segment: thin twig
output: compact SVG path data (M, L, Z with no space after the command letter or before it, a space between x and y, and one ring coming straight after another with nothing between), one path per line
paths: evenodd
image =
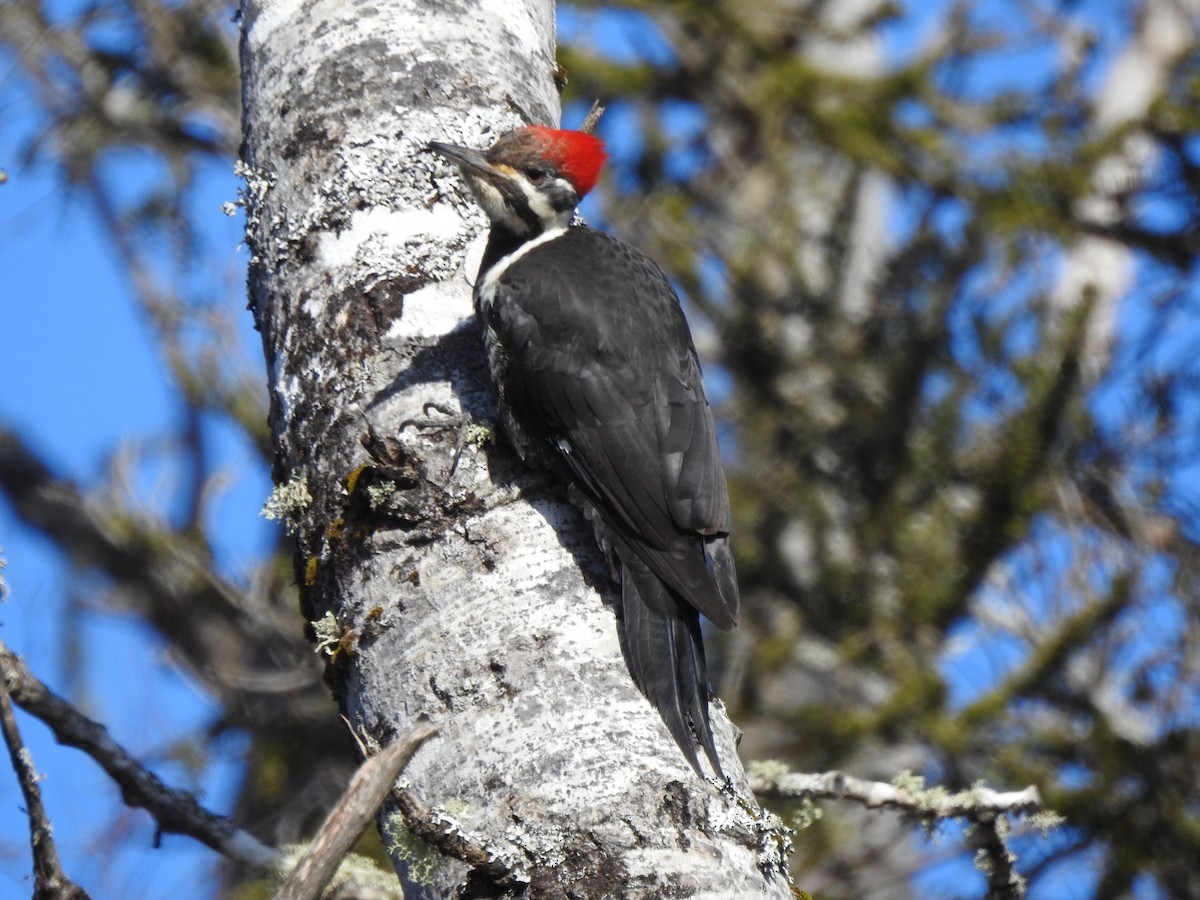
M606 109L599 100L595 100L579 129L581 131L585 133L593 133Z
M105 727L85 716L72 705L54 694L28 670L23 661L0 641L0 667L8 693L19 706L49 726L60 743L78 748L93 758L117 784L127 805L145 809L154 816L159 831L190 836L236 862L256 870L269 870L277 863L278 854L227 819L204 809L191 793L169 787L137 761L110 737Z
M334 876L341 862L371 821L391 790L397 778L422 744L438 731L432 724L424 723L416 726L402 739L367 759L358 770L317 834L275 895L275 900L316 900Z
M22 792L29 825L34 868L35 884L33 896L36 900L88 900L88 893L68 877L62 867L53 838L51 825L42 802L37 773L30 753L23 744L4 679L0 679L0 724Z

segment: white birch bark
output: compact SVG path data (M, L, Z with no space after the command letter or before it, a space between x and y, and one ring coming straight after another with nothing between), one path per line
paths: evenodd
M525 474L504 445L467 439L454 466L461 419L491 419L493 411L469 295L485 224L448 167L422 149L433 138L481 147L522 121L556 122L552 6L548 1L451 3L244 0L243 41L247 240L252 252L249 294L268 362L278 490L271 507L289 518L298 540L297 568L305 609L329 662L327 680L364 745L385 745L426 717L440 729L410 764L404 779L425 804L447 810L472 839L513 862L532 897L787 897L787 881L777 873L778 832L765 830L735 756L733 728L715 707L713 729L738 795L724 794L693 775L654 710L633 687L617 644L613 614L603 601L613 590L588 530L547 479ZM394 855L410 896L470 896L464 884L484 875L445 855L419 859L403 840ZM390 818L384 838L399 837Z

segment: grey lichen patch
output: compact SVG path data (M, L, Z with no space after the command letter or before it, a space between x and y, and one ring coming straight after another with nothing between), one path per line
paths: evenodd
M2 549L0 549L0 602L6 601L9 593L9 589L6 581L4 577L3 572L7 565Z
M752 825L757 838L757 865L760 871L768 875L781 874L790 881L788 862L793 846L792 837L793 831L777 816L767 811L759 809L757 815L752 817Z
M804 830L810 827L823 817L824 810L809 798L805 797L799 800L790 811L786 821L787 827L794 831Z
M331 612L326 612L322 618L316 621L310 622L314 634L315 644L314 651L325 657L329 664L334 665L345 662L347 658L356 655L359 649L360 633L352 627L343 627Z
M985 875L990 876L994 870L994 865L988 850L985 848L978 848L973 857L973 864L977 871Z
M370 898L374 900L403 900L404 892L396 877L394 872L384 870L374 861L358 854L350 853L345 856L333 878L322 894L324 900L337 900L341 898ZM308 845L296 844L282 847L272 880L279 885L298 863Z
M295 474L286 482L275 487L261 510L261 515L270 520L283 522L288 533L291 534L295 532L299 519L312 502L313 498L308 488L306 476Z
M495 846L480 835L469 830L447 810L454 809L462 816L469 815L470 807L465 802L452 800L444 807L434 807L428 811L428 819L420 824L420 828L430 829L429 833L438 835L434 840L445 841L454 856L460 856L460 848L467 848L474 868L489 871L491 878L502 872L503 883L515 886L527 885L531 878L521 860L517 849L510 845ZM386 817L381 828L388 853L405 864L409 881L418 884L431 884L445 855L411 828L402 813L396 811Z
M447 253L447 243L456 251L464 250L470 236L480 230L463 228L462 210L477 216L470 205L437 204L438 191L431 186L430 168L435 158L424 150L425 138L398 137L384 153L375 140L356 140L350 135L319 153L324 163L320 180L311 185L308 208L290 210L283 237L294 246L305 242L316 251L327 268L341 270L334 278L354 279L368 292L381 282L395 280L401 273L396 266L399 259L406 260L405 271L422 271L423 280L445 280L461 266L460 252ZM405 134L436 136L436 125L413 122L404 127Z
M386 817L381 828L388 854L400 860L405 864L407 877L410 882L420 885L431 885L442 858L438 850L412 832L402 814L397 810Z
M1049 832L1065 824L1067 820L1055 811L1047 809L1032 814L1028 816L1028 821L1029 825L1038 830L1044 838Z
M790 880L787 864L792 848L792 830L778 817L735 793L727 784L721 788L719 795L710 799L707 810L707 828L715 833L730 833L749 836L753 839L757 852L757 867L767 876L781 875Z
M256 238L263 230L262 211L275 179L263 170L257 169L238 159L234 166L234 174L243 180L243 186L238 190L238 200L222 204L222 211L231 216L239 206L245 211L245 230L247 237L247 244L252 248L257 246ZM263 261L259 253L255 252L250 259L251 265L258 265Z
M316 639L315 651L330 657L334 655L340 645L342 638L342 629L332 612L327 611L321 619L311 623Z
M377 509L387 504L398 488L396 482L392 480L386 480L376 484L372 484L367 487L367 493L369 505L373 509Z
M774 783L791 772L790 767L784 762L772 759L752 760L746 765L746 773L751 779L760 778Z
M482 447L494 441L496 436L495 424L485 420L483 421L472 421L466 427L464 435L464 443L477 447Z
M564 847L568 846L562 829L544 824L525 821L507 827L504 834L505 839L522 850L537 867L557 867L562 865L566 858Z
M940 805L950 796L947 790L939 786L929 789L925 789L925 778L908 770L903 770L891 780L893 786L907 794L909 799L919 813L928 813L921 820L927 841L935 842L941 838L938 828L940 821L936 814Z
M950 795L944 787L938 786L926 789L924 778L908 770L903 770L892 779L892 785L908 794L911 801L916 807L918 812L936 814L946 802Z

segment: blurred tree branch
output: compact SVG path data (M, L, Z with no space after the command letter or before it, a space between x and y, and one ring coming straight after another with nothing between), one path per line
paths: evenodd
M22 661L5 646L0 643L0 664L8 695L27 712L41 720L53 730L60 743L78 748L94 759L118 785L127 804L145 809L153 815L161 832L189 835L236 862L254 869L268 870L276 863L276 854L247 833L238 829L228 820L203 809L192 794L170 788L138 763L110 737L104 727L84 716L68 703L55 695L29 671Z
M68 877L62 867L54 840L50 821L44 807L38 782L40 778L34 767L32 756L24 745L13 713L9 692L9 674L5 666L0 683L0 725L21 790L29 823L30 838L34 862L34 886L33 897L37 900L86 900L90 896Z

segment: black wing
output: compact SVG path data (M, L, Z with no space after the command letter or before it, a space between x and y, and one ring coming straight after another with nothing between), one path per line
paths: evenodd
M576 226L549 245L533 249L512 264L498 281L496 301L485 315L486 324L503 349L504 363L496 375L503 402L529 439L544 442L559 456L605 521L667 586L721 628L733 628L738 617L738 594L728 542L729 514L727 491L712 419L690 333L674 293L659 267L635 249L600 232Z

